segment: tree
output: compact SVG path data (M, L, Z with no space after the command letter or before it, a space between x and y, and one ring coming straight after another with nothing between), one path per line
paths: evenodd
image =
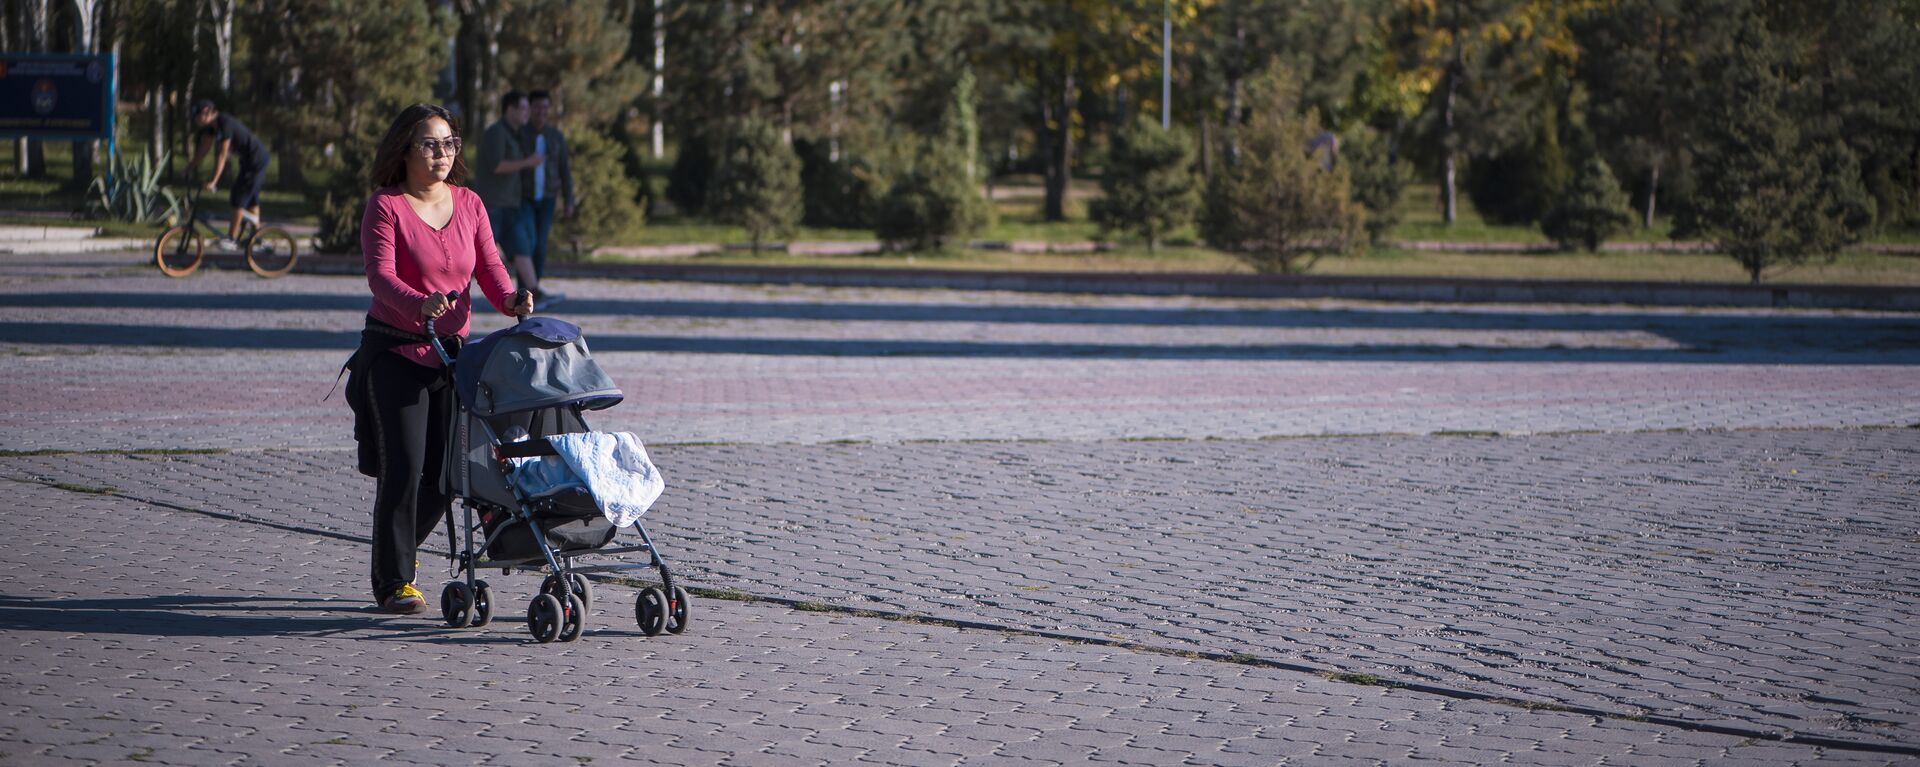
M607 129L627 108L637 103L647 84L646 72L628 57L632 23L622 14L640 11L608 0L523 0L503 12L505 20L498 37L501 53L498 70L504 81L501 91L509 87L524 90L548 90L553 96L556 108L569 127Z
M971 235L987 224L990 214L978 184L977 141L974 106L974 79L970 71L963 70L952 88L949 101L941 111L937 129L917 142L917 152L911 167L896 180L881 201L875 227L876 235L891 248L902 247L923 250L945 248L951 241Z
M639 195L638 184L624 171L628 148L593 130L583 128L568 135L568 145L575 176L575 190L580 203L574 218L560 221L554 238L584 246L590 251L592 247L618 241L623 236L639 229L645 220L644 212L636 202Z
M1501 22L1509 12L1515 0L1397 0L1387 23L1390 45L1400 57L1398 69L1417 73L1421 82L1438 83L1429 89L1425 114L1429 127L1424 133L1432 153L1438 156L1441 173L1443 216L1449 226L1457 220L1457 185L1464 153L1472 149L1487 124L1474 122L1466 102L1477 82L1475 75L1484 69L1480 61L1490 44L1502 38Z
M1324 254L1356 252L1361 247L1364 211L1352 201L1346 169L1338 164L1330 170L1309 155L1308 144L1319 129L1317 122L1296 115L1297 95L1286 88L1291 76L1280 70L1264 75L1256 86L1256 110L1242 132L1240 156L1218 172L1209 184L1200 225L1202 235L1212 247L1229 252L1261 273L1297 273L1309 270Z
M1152 118L1142 114L1116 137L1101 184L1104 196L1092 205L1091 214L1103 233L1122 232L1135 234L1147 240L1151 253L1168 234L1190 225L1198 202L1198 188L1193 170L1193 144L1188 135L1180 129L1165 130Z
M1839 142L1806 142L1794 115L1788 111L1788 82L1781 70L1782 51L1757 10L1741 9L1730 18L1734 30L1728 46L1709 55L1704 63L1698 150L1699 193L1679 221L1681 232L1703 236L1742 265L1752 282L1759 282L1766 270L1836 255L1840 248L1857 241L1872 218L1871 202L1861 187L1857 159Z
M724 152L715 175L710 206L722 219L746 228L756 254L769 238L791 237L803 213L799 173L799 160L784 142L777 126L765 119L750 117L733 122Z
M1366 209L1366 229L1370 243L1380 243L1401 219L1400 205L1410 178L1410 168L1406 162L1395 162L1385 137L1371 128L1361 127L1350 132L1340 143L1339 159L1349 173L1353 200Z
M1793 92L1798 98L1794 110L1809 138L1846 144L1864 170L1864 182L1875 200L1879 221L1895 224L1920 221L1920 55L1920 4L1909 0L1839 0L1832 2L1793 0L1766 4L1771 28L1787 39L1786 49L1794 53L1791 69L1803 79Z
M744 116L772 122L789 148L812 143L808 156L879 169L881 177L891 174L888 133L902 124L917 129L937 111L899 109L904 94L921 90L935 78L951 85L947 70L932 64L958 44L959 34L923 35L922 16L939 18L981 4L983 0L915 4L898 0L777 0L773 2L683 2L670 3L664 19L667 36L676 41L672 56L666 57L664 78L669 87L671 129L680 143L667 194L683 211L696 212L710 196L697 193L712 182L726 126ZM811 179L825 179L816 161Z
M280 162L301 162L300 147L333 147L331 158L322 163L327 179L307 192L310 201L320 208L320 243L323 250L351 250L359 246L358 232L372 151L396 113L430 91L434 77L445 64L445 47L417 44L422 39L444 40L454 24L451 16L431 11L425 3L390 3L374 0L274 0L251 6L243 24L255 52L278 50L289 54L269 91L281 91L256 107L263 133L279 137L278 146L294 148ZM461 125L462 132L477 137L479 126ZM277 108L288 102L295 108Z
M1596 151L1591 151L1541 223L1543 232L1567 251L1580 247L1596 252L1602 243L1629 225L1632 220L1626 196L1602 156Z
M1581 17L1574 26L1581 53L1578 65L1579 79L1589 96L1588 119L1603 145L1622 161L1622 170L1640 177L1642 227L1653 227L1664 178L1689 160L1690 105L1697 87L1695 68L1688 63L1686 53L1699 47L1698 40L1710 26L1698 14L1697 4L1673 0L1618 0Z

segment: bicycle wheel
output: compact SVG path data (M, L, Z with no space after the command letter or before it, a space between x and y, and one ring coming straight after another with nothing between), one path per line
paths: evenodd
M173 278L184 277L194 272L200 265L205 254L205 239L200 233L186 226L176 226L163 233L157 241L154 250L156 264L162 273Z
M262 278L277 278L291 271L297 259L297 241L284 230L276 227L261 229L247 242L246 255L249 268Z

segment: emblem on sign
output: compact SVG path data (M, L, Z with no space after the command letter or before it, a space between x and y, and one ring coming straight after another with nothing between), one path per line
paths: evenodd
M41 79L34 84L31 93L31 101L34 111L41 116L50 114L54 110L57 100L57 88L50 79Z

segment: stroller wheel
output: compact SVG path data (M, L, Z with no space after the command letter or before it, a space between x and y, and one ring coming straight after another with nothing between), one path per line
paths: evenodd
M454 581L446 584L441 594L441 608L444 620L450 628L465 628L473 624L474 614L474 598L472 593L464 582Z
M592 605L592 583L582 575L576 573L570 575L570 585L572 593L579 596L586 608L590 610ZM551 594L558 598L560 597L559 579L557 575L549 575L543 579L539 593L546 594Z
M657 636L665 629L667 621L668 601L666 594L656 587L648 587L641 590L636 599L636 616L639 627L648 636Z
M586 611L584 604L577 595L569 595L568 604L558 640L564 642L572 642L579 638L583 630Z
M686 630L689 610L689 597L685 589L676 585L671 589L668 609L666 613L665 631L672 634L680 634Z
M480 627L489 624L493 616L494 608L493 593L488 583L484 580L476 582L473 603L473 614L471 626Z
M558 599L549 594L541 594L534 598L528 609L528 627L534 638L541 643L550 643L559 637L565 617L563 609Z

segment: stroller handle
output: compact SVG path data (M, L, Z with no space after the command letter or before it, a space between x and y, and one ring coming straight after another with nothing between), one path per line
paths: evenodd
M425 328L432 346L445 366L450 368L453 362L442 344L434 327L435 318L429 316L425 321ZM447 299L450 304L456 302L460 296L460 291L456 290L447 292Z

